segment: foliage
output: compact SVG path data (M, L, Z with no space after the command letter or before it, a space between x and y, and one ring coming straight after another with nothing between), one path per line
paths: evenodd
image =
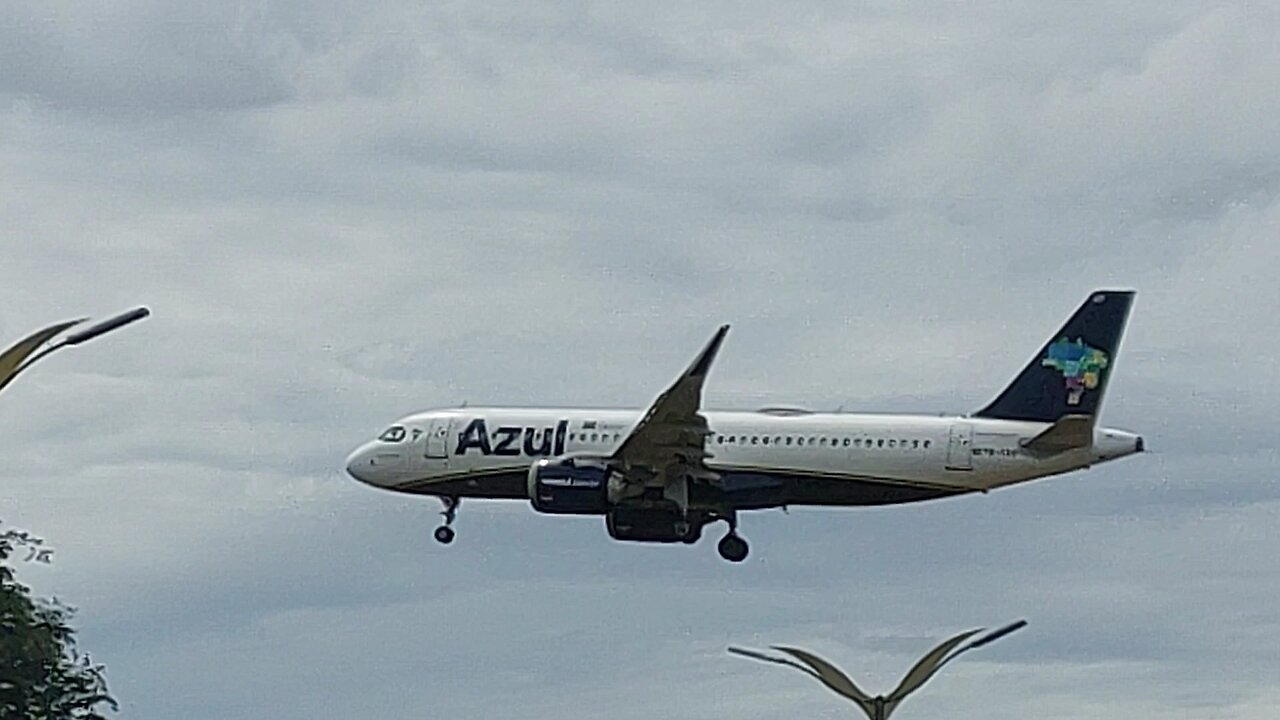
M42 548L44 541L27 533L10 529L0 532L0 718L7 720L104 720L99 710L102 705L118 711L118 704L107 692L103 666L93 664L90 657L77 649L73 630L69 624L74 609L56 600L32 599L29 587L18 582L8 562L16 552L26 552L25 561L48 562L49 551Z

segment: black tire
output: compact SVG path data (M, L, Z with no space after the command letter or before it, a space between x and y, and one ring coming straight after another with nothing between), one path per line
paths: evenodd
M452 543L455 538L455 531L451 528L447 526L441 526L434 531L434 537L437 542L446 545Z
M747 558L749 551L749 547L746 541L734 534L730 534L725 536L718 544L717 548L722 558L730 562L738 563L743 561Z

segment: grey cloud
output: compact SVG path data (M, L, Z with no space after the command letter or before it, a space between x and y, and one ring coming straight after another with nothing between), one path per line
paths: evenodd
M243 11L232 5L180 9L145 3L119 3L108 7L93 2L54 6L21 3L5 9L7 36L0 64L7 71L0 75L0 93L34 96L57 107L84 112L106 112L130 117L243 109L282 102L292 95L287 76L288 48L259 34Z
M5 13L0 200L8 225L0 329L13 338L44 322L149 303L156 315L126 333L52 357L2 396L8 427L3 519L46 535L56 548L54 566L22 568L24 578L81 606L84 646L105 663L130 717L310 717L337 714L563 717L608 707L613 717L835 714L840 704L803 678L724 656L724 645L787 642L814 647L877 687L889 686L927 644L961 629L1028 616L1029 630L954 665L902 712L1006 718L1204 714L1208 695L1223 699L1222 718L1270 718L1276 625L1269 611L1279 569L1268 550L1276 513L1273 441L1276 274L1273 102L1275 15L1267 8L1182 4L1011 8L1006 4L853 7L817 5L431 7L284 4L197 9L154 4L10 7ZM455 403L642 405L661 389L720 321L736 325L707 392L709 405L966 411L990 399L1092 287L1117 284L1141 291L1104 420L1145 434L1156 454L982 496L897 508L750 514L743 526L756 551L747 567L725 567L710 550L613 545L596 519L547 519L516 503L464 505L459 542L446 550L430 542L436 503L364 489L339 473L345 452L401 413Z

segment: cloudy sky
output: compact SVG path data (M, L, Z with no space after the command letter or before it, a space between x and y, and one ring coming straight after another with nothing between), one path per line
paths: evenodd
M897 717L1273 719L1280 710L1280 583L1276 357L1280 355L1280 12L1269 2L937 2L363 3L16 0L0 5L0 343L57 320L149 304L155 316L120 334L50 358L3 393L4 460L0 520L44 535L56 549L52 566L24 565L22 579L79 607L82 646L107 667L124 718L190 718L838 718L850 710L801 674L727 657L726 645L799 644L841 663L866 689L887 691L921 651L958 630L1028 618L1028 630L954 664ZM596 519L541 517L520 502L464 505L453 547L435 545L436 501L369 490L339 472L345 453L405 412L460 403L645 405L723 321L735 325L707 388L710 407L969 411L991 398L1091 289L1110 285L1140 290L1104 419L1143 433L1154 454L991 494L895 508L771 511L743 518L754 553L742 567L721 562L709 541L695 548L614 544Z

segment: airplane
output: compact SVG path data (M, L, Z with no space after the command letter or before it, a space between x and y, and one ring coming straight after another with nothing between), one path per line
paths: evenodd
M1135 433L1098 426L1098 414L1135 294L1128 290L1097 290L1084 303L993 401L968 415L863 414L775 407L752 411L714 411L702 409L703 384L730 327L724 324L675 382L645 410L466 407L430 410L401 418L348 456L345 470L357 481L396 492L437 496L444 504L444 522L433 535L443 545L455 540L453 525L462 498L519 499L544 514L603 516L608 534L618 541L694 544L708 524L725 521L728 530L717 545L720 556L731 562L743 562L749 545L738 533L739 512L781 507L890 505L977 493L1085 468L1144 451L1144 439Z

